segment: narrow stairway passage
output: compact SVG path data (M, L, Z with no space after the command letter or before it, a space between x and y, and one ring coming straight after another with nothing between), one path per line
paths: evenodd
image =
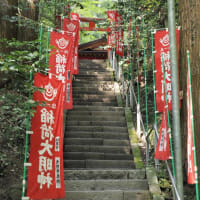
M145 178L145 170L136 170L134 164L132 151L130 145L128 131L123 107L117 107L117 103L114 91L114 85L112 79L112 72L106 68L106 62L97 60L81 60L79 65L80 73L75 78L73 85L73 89L74 109L67 112L66 124L64 142L64 159L66 194L66 200L110 200L150 199L150 195L148 189L148 184Z

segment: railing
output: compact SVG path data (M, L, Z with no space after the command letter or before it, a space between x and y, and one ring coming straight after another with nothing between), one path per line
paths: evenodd
M137 108L137 132L141 133L141 129L142 127L143 137L141 138L146 145L146 165L149 165L150 157L150 147L151 143L149 138L153 133L155 141L154 142L156 147L157 142L158 140L158 136L157 125L155 124L152 126L150 130L146 131L145 128L143 119L142 114L140 109L140 105L137 99L134 89L133 85L132 80L125 80L124 76L122 72L122 68L119 62L118 61L114 51L109 51L109 53L108 57L110 65L114 71L116 80L121 83L122 87L122 97L125 98L126 106L127 107L131 107L133 110L135 105ZM165 165L167 169L172 185L173 191L173 195L175 195L175 199L177 200L181 200L181 199L176 186L176 182L168 163L168 161L165 161ZM156 169L159 169L159 160L154 159ZM155 150L156 148L153 149Z

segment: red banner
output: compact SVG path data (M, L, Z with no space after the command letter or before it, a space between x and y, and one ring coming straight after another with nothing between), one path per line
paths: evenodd
M107 11L107 13L108 19L109 19L114 22L118 21L117 20L117 15L118 11L114 10L109 10L111 11Z
M118 37L116 49L116 54L122 57L123 57L123 28L122 30L123 19L121 15L119 15L118 11L117 14L117 25Z
M113 48L116 48L117 42L118 33L115 29L116 29L117 23L116 25L117 21L118 11L114 10L109 10L111 11L107 11L107 15L109 20L110 18L110 23L114 23L113 22L115 23L114 26L114 30L111 30L111 33L109 34L108 41L108 46L111 47L107 49L110 50Z
M75 13L71 13L71 19L77 21L79 21L79 14Z
M187 116L187 157L188 163L187 178L188 184L195 184L195 171L194 158L193 143L193 139L192 122L192 114L191 99L190 88L189 75L189 71L187 74L187 111L188 109Z
M122 57L123 57L123 30L120 30L118 33L118 37L119 37L117 41L116 54Z
M65 18L63 20L63 30L71 34L72 34L72 35L74 39L74 50L72 58L72 66L73 66L72 70L72 74L78 74L79 69L78 68L78 55L79 35L80 25L78 20L72 20Z
M164 80L163 76L162 67L162 56L160 55L163 55L164 66L165 70L166 90L167 94L168 106L169 111L173 110L172 109L172 96L171 77L170 55L169 46L169 35L168 31L164 30L162 31L157 31L155 34L155 60L156 80L156 95L157 109L160 113L164 110L165 92ZM177 43L177 55L178 57L179 37L179 30L176 31Z
M156 149L155 156L154 158L160 160L168 160L171 154L170 153L170 146L169 137L168 128L167 113L166 109L164 109L162 119L160 131L159 137Z
M31 124L31 131L34 133L31 135L30 148L30 154L29 163L31 163L28 173L28 183L27 196L32 199L51 199L64 198L65 196L64 176L63 165L63 86L62 82L58 80L53 77L51 79L47 76L37 73L34 78L34 86L39 88L43 88L44 92L36 91L33 96L33 100L37 102L46 102L45 106L37 106L36 111L32 119Z
M114 25L114 29L108 36L108 51L112 49L112 48L116 48L116 54L121 56L122 58L123 56L123 31L121 26L123 22L123 19L121 15L119 15L118 11L114 10L110 11L107 11L107 15L110 20L115 23Z
M49 73L51 73L57 76L57 79L62 81L65 86L64 89L65 93L64 94L64 109L71 109L73 108L72 87L72 71L71 73L73 46L74 40L73 42L73 37L66 34L64 34L56 32L51 32L50 39L50 45L54 47L50 53L49 62L50 69ZM67 87L70 85L70 88Z

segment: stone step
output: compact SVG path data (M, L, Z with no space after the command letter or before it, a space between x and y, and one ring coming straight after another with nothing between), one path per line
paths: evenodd
M114 92L114 87L112 86L107 86L109 87L105 86L106 87L102 86L98 86L94 87L93 85L89 85L86 87L82 87L81 85L79 86L74 87L76 86L74 86L75 82L73 85L73 92L83 92L87 93L100 92L112 92L110 91Z
M69 191L66 193L66 197L65 200L150 200L151 198L149 191L145 190L137 190L131 191L115 190L117 191L111 190L108 190L104 191Z
M120 122L122 121L82 121L76 120L78 121L70 120L70 117L66 122L66 126L71 126L69 125L74 126L109 126L122 127L126 126L126 122L124 121Z
M83 168L90 169L125 169L134 169L135 167L134 162L131 160L93 160L89 159L87 160L64 160L64 168L81 169L85 169Z
M85 87L87 88L92 86L93 87L107 89L114 89L114 86L112 82L108 81L74 81L72 85L73 85L73 89L75 87L82 87L86 88Z
M145 179L146 176L145 171L146 170L136 169L129 170L119 169L110 169L100 170L96 169L90 170L69 170L69 169L64 171L65 179L68 180L82 180L101 179Z
M113 116L117 115L121 117L121 116L125 116L125 114L123 110L119 111L121 110L115 111L98 111L88 110L84 111L78 110L72 110L67 113L71 116L69 117L76 115L83 116L81 115L88 116L110 116L112 119L112 115Z
M116 111L114 112L119 111L124 112L124 108L122 107L105 106L87 106L75 105L73 108L73 112L76 111Z
M133 160L133 156L130 154L114 154L102 153L86 152L64 152L64 159L73 160L87 160L91 159L96 160L113 160L111 159L116 160Z
M109 120L118 121L123 121L123 122L125 121L125 117L120 115L115 115L111 116L103 115L100 116L96 115L76 115L71 112L68 114L67 115L67 121L68 119L71 120L77 120L84 121L82 120L89 121L106 121L104 120L111 121Z
M66 127L66 131L85 131L90 132L88 131L95 132L113 132L117 133L121 132L125 132L127 131L127 127L120 127L104 126L70 126L72 125Z
M104 66L100 65L98 65L91 63L93 64L87 65L83 64L79 64L79 69L80 73L82 71L91 71L95 70L96 71L106 71L107 72L111 71L109 67L108 69L106 66L106 63Z
M116 101L115 97L109 98L111 97L102 97L96 96L94 97L87 97L79 98L77 97L73 98L73 101L76 102L81 102L79 103L83 102L90 103L88 102L94 103L98 102L99 103L115 103Z
M73 94L73 98L88 99L88 98L97 99L103 98L116 99L114 93L112 92L107 92L107 94L92 94L82 93L82 94L78 92L74 93Z
M85 94L76 94L74 95L73 96L73 100L79 99L77 100L82 101L86 101L84 100L88 101L101 102L109 102L116 101L116 100L115 96L111 95L105 96L107 95L101 95Z
M92 75L78 74L80 75L76 75L74 80L77 81L86 81L84 80L91 81L97 80L100 81L111 81L111 77L112 78L110 74L106 75L99 75L101 74L97 75Z
M115 134L117 133L103 132L94 132L96 133L89 132L85 132L67 131L69 132L65 132L65 138L96 138L113 139L123 139L125 140L129 138L128 134L126 133L119 133Z
M64 140L64 144L69 145L98 145L115 146L121 146L130 145L129 140L122 140L110 139L94 138L65 138Z
M148 184L146 180L139 179L135 179L129 180L130 179L115 180L111 179L108 179L104 180L65 180L66 190L69 191L93 191L97 190L97 191L116 190L133 190L131 191L138 190L148 190Z
M85 105L100 106L100 105L107 106L117 106L117 102L93 102L83 101L79 101L77 98L74 102L74 105Z
M86 88L87 89L74 90L73 88L73 97L80 95L100 95L111 96L115 96L115 94L113 90L107 91L105 91L101 90L103 91L98 90L100 91L96 90L89 90Z
M73 82L74 84L73 85L77 83L78 85L78 83L85 84L90 84L90 87L92 84L93 88L95 84L98 85L107 85L111 86L112 85L113 87L113 81L111 80L108 81L107 79L106 81L94 79L92 80L81 79L77 79Z
M104 65L105 66L94 64L93 63L89 65L82 63L80 64L79 65L79 70L82 71L98 70L102 70L109 71L109 69Z
M88 145L64 145L64 152L90 152L107 153L117 153L121 154L119 153L130 154L131 152L131 148L128 146L110 146L102 145L104 146Z
M81 76L107 76L111 77L111 73L113 72L107 71L106 70L102 72L97 71L99 72L95 71L91 70L92 71L88 70L88 71L81 70L81 72L77 75L74 77ZM105 73L106 72L108 73Z

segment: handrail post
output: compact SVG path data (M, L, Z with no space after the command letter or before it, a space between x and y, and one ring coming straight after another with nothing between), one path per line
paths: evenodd
M171 71L172 92L172 106L173 130L174 143L175 157L176 180L176 183L178 191L180 195L181 200L185 199L184 198L183 191L183 183L182 162L182 147L181 142L180 125L180 121L179 100L179 87L178 80L177 57L176 36L176 32L175 11L175 5L174 0L168 0L168 14L169 28L170 48Z

